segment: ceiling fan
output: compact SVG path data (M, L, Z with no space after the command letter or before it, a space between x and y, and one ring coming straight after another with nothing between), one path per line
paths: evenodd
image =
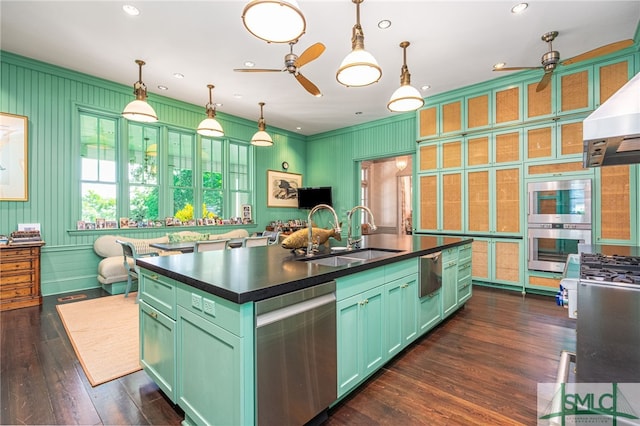
M619 50L632 45L634 40L623 40L606 45L581 54L566 60L560 63L560 52L553 50L552 41L559 35L558 31L553 31L545 33L541 37L542 40L548 43L550 49L541 57L541 62L542 66L534 67L502 67L500 68L494 67L493 71L511 71L531 69L544 69L544 74L535 91L539 92L545 89L551 80L552 74L558 65L567 65L593 58Z
M282 72L287 71L292 74L293 74L297 81L312 95L318 97L322 96L322 94L316 85L314 84L299 72L299 68L308 63L318 58L325 51L325 46L321 43L316 43L308 48L299 56L293 53L293 46L295 42L290 43L290 52L284 58L285 67L281 69L258 69L254 68L234 69L237 72Z

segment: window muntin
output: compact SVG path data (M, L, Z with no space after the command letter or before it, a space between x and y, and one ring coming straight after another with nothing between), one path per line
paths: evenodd
M158 162L161 153L160 144L160 131L156 128L128 122L128 136L127 163L129 191L128 213L124 215L130 217L137 221L148 220L154 220L159 218L159 178L160 169Z

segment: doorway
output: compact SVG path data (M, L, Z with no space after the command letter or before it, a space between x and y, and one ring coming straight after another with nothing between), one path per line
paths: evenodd
M412 155L401 156L361 161L361 170L360 203L370 208L375 218L377 229L376 233L399 234L410 234L412 230ZM360 219L364 225L370 220L363 214Z

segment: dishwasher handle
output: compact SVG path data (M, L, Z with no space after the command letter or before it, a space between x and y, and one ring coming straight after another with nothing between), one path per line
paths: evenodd
M256 317L256 327L258 328L263 327L278 321L295 316L301 313L313 310L322 306L336 302L336 298L335 293L330 293L295 304L262 314Z

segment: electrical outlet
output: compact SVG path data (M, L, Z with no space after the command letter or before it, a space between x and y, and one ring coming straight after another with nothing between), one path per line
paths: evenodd
M194 294L192 294L192 307L199 310L202 310L202 297L198 295Z
M215 302L211 300L204 298L203 299L203 312L210 315L215 317Z

